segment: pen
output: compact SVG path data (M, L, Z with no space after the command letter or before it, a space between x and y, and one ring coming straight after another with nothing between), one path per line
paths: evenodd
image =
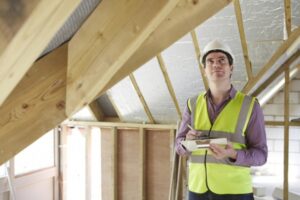
M192 130L194 130L192 126L188 124L186 125Z

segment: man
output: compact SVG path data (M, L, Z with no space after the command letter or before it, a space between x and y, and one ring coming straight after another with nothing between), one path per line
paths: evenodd
M267 148L263 114L260 106L256 99L241 93L234 88L231 83L231 77L233 70L234 57L229 47L218 40L214 40L204 48L203 55L201 59L209 85L209 90L205 93L189 99L183 114L182 121L176 139L176 150L179 155L189 155L189 179L188 183L189 193L189 200L254 200L253 195L250 171L250 166L259 166L264 164L267 159ZM208 149L201 149L191 152L187 151L181 143L184 140L194 140L200 136L204 136L210 138L222 138L226 137L229 142L225 147L217 144L210 144Z

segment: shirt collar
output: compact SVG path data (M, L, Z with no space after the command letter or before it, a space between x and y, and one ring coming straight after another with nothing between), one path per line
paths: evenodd
M237 92L237 91L233 86L232 84L231 87L229 91L229 96L228 97L229 99L233 99L235 96ZM211 98L211 93L210 89L208 89L204 96L206 96L210 98Z

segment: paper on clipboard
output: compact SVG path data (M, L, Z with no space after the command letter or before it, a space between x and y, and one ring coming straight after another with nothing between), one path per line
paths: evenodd
M227 138L212 138L214 139L209 139L193 140L189 140L181 141L181 144L189 151L194 151L198 149L208 148L209 146L209 144L214 144L225 145L223 146L227 145Z

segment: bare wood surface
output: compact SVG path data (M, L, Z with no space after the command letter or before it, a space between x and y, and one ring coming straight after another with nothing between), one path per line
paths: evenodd
M289 179L288 175L289 169L289 94L290 90L289 89L290 82L289 73L289 68L286 68L285 73L285 78L284 97L284 169L283 173L284 177L283 184L283 199L288 200L289 192Z
M199 25L222 9L226 6L231 3L231 0L200 0L202 1L196 0L192 1L180 0L177 6L161 24L157 28L138 49L126 62L118 71L118 72L113 75L110 80L100 92L99 90L99 96L108 89L138 68L160 52L182 37L187 33L191 31Z
M98 121L103 121L104 119L104 115L102 110L100 106L97 101L98 100L94 100L93 102L89 104L89 107L91 111L97 120Z
M284 0L284 4L285 16L285 26L287 37L289 37L291 33L292 29L291 16L291 1L289 0Z
M171 82L170 78L169 78L167 70L163 59L160 53L159 55L158 53L157 58L158 62L161 70L163 74L164 79L171 97L175 106L177 113L179 119L181 119L181 112L176 95Z
M110 80L113 75L120 69L129 57L133 55L135 51L139 48L144 41L170 13L176 5L179 0L154 0L150 1L136 0L129 1L125 0L113 0L109 1L103 1L96 9L72 39L70 44L68 72L67 97L66 112L69 116L91 102Z
M248 94L251 90L257 83L266 73L275 63L279 58L281 56L282 56L293 43L294 42L299 38L300 34L300 27L296 29L295 29L287 40L283 42L283 43L276 51L272 56L268 62L263 66L259 72L253 79L249 80L243 89L243 92Z
M142 177L140 173L141 171L140 158L140 130L118 130L118 160L118 182L117 186L118 196L118 200L120 199L125 200L140 199L140 197L142 186L140 181Z
M65 114L65 93L67 56L67 46L64 45L46 57L36 62L9 97L0 108L0 165L16 154L67 118Z
M247 43L244 29L244 25L243 20L240 3L239 0L234 0L234 6L236 18L238 26L241 43L243 52L244 62L245 62L248 79L249 80L251 80L253 77L251 61L250 62L248 51Z
M139 195L140 195L139 199L144 200L146 200L147 193L146 192L146 177L147 179L146 172L147 168L146 167L146 144L147 146L146 135L145 130L142 128L139 129L140 145L140 156L139 160L140 164L140 171L141 169L140 176L140 182L139 186L140 190Z
M195 30L192 30L191 33L192 38L194 46L197 59L198 66L201 73L201 76L206 90L208 90L209 87L208 82L206 78L204 69L200 59L201 59L201 54L199 44Z
M0 105L2 105L5 100L20 81L28 70L46 47L52 38L67 19L76 8L81 1L79 0L45 0L35 1L37 0L29 1L5 1L1 1L0 7L1 11L4 9L3 13L5 18L0 18L1 29L3 24L5 24L3 32L16 32L11 35L8 33L3 33L9 35L9 38L0 37L1 41L0 67ZM10 21L18 24L12 29L18 27L18 30L11 31L7 29L7 26ZM2 44L2 40L8 41L6 39L11 39L4 45ZM27 7L26 4L30 4Z
M269 78L262 83L252 94L253 96L257 96L267 87L280 75L288 68L289 68L292 63L300 56L300 50L298 50L288 59L274 72L273 73Z
M102 199L108 199L115 200L115 179L116 175L114 170L116 169L115 150L116 146L114 146L116 140L114 132L115 131L111 128L101 128L101 174L102 174L101 178L101 182L106 184L101 184L101 191Z
M129 77L134 88L140 100L146 114L148 118L148 121L153 124L155 123L155 121L147 104L145 99L144 98L143 94L142 94L140 89L133 74L130 74Z
M90 126L109 127L117 127L120 129L136 129L143 128L149 130L154 130L161 129L159 130L176 129L177 127L177 125L167 124L146 124L130 123L112 122L100 122L82 121L67 121L63 123L67 125Z
M147 194L147 200L168 199L168 191L170 183L170 169L171 165L170 158L170 150L169 146L170 140L169 130L163 131L152 131L148 130L146 133L147 147L146 146L147 158L147 163L146 161L147 169L147 180L146 184Z
M285 125L284 123L286 122L282 121L265 121L265 124L271 126L283 126ZM294 121L290 121L292 122L289 122L289 126L300 126L300 122L298 121L299 122Z

